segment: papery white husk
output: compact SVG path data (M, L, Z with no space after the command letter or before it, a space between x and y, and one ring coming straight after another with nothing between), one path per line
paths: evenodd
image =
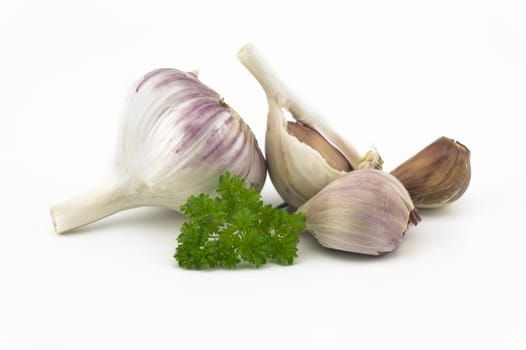
M337 149L350 165L352 169L367 168L381 168L381 158L373 149L365 157L360 156L353 146L344 140L322 116L316 113L296 96L282 83L258 50L251 45L246 45L238 52L238 57L241 62L258 81L266 93L268 104L267 127L265 143L265 153L270 177L277 191L290 207L298 208L332 181L346 173L346 171L333 168L315 149L291 135L287 131L287 125L286 110L297 121L320 133L331 144Z
M317 240L321 245L333 249L369 255L380 255L391 251L400 245L410 223L416 224L421 220L407 191L399 181L390 174L372 169L351 171L332 182L299 208L298 212L306 213L306 228Z
M217 93L199 81L195 74L172 69L159 69L148 74L138 83L133 91L122 122L118 141L117 162L114 176L100 188L72 200L59 204L51 209L54 225L57 232L64 232L125 209L140 206L160 206L176 210L185 202L188 196L203 193L214 194L220 174L229 171L244 178L249 186L259 189L263 187L266 174L265 160L250 129L235 111L225 104Z
M296 208L313 196L322 188L335 179L345 174L345 171L338 170L330 166L320 153L287 132L287 121L283 109L274 101L270 99L269 104L268 121L265 142L265 153L267 157L267 164L270 176L277 191L290 206Z

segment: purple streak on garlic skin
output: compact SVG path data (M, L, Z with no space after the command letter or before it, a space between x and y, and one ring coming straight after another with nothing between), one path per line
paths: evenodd
M178 71L174 70L168 74L160 81L155 84L154 89L161 89L168 88L177 84L196 83L200 83L199 79L194 74L186 72ZM202 92L202 95L209 96L215 98L219 98L219 94L218 94L213 90L201 84L198 89Z
M161 89L166 87L172 84L179 83L185 83L189 81L194 81L197 79L192 76L176 74L171 74L169 75L168 75L162 80L155 85L155 89ZM189 73L184 73L187 74Z
M159 68L161 69L157 69L146 74L143 78L137 85L135 92L139 92L140 89L148 80L156 75L170 71L172 70L168 68Z
M239 133L239 137L242 137L242 141L240 145L237 146L237 148L232 148L229 153L233 153L232 155L232 159L236 159L241 156L241 155L245 148L246 149L247 140L247 136L243 133ZM239 141L239 138L238 140L235 141Z
M186 89L172 95L168 97L166 102L172 108L180 108L179 104L188 101L196 101L201 99L207 101L211 98L207 96L202 98L202 93L193 89ZM188 117L184 115L178 119L178 123Z
M167 97L164 102L165 102L165 106L157 113L156 117L152 118L152 122L156 121L175 108L181 108L180 104L185 102L189 100L196 100L202 97L202 93L195 89L184 89L172 95ZM176 124L184 120L189 116L183 114L176 122ZM206 97L207 102L209 99L209 97Z
M184 130L190 133L195 133L195 130L202 130L210 124L211 120L217 118L219 113L226 113L224 109L219 105L217 101L211 101L197 105L197 104L189 106L184 112L187 116L186 118L189 122L185 123Z
M212 155L216 155L216 154L220 155L224 154L225 151L230 150L232 146L241 132L239 129L234 137L231 137L226 140L219 137L217 135L219 132L219 130L215 130L211 136L211 139L217 139L216 143L212 146L210 146L209 152L208 152L202 156L202 159L205 160ZM228 129L233 122L233 118L231 117L225 121L224 127Z
M182 127L184 135L180 142L180 146L177 150L184 150L191 146L196 137L208 131L207 125L211 123L211 121L217 118L219 114L226 112L214 105L208 105L207 108L196 109L196 111L192 113L188 113L190 116L191 122L187 123Z

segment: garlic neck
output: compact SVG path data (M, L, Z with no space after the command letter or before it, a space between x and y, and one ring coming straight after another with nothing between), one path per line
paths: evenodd
M280 107L287 107L288 101L290 97L290 93L283 83L277 77L277 76L260 52L253 46L249 44L244 46L238 53L238 58L240 61L249 71L260 84L266 94L268 99L277 102Z

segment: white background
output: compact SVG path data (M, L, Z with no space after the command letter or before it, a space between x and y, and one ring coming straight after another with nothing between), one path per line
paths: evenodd
M0 349L163 349L186 348L273 349L327 348L346 349L452 349L481 348L524 349L526 324L525 249L524 129L519 126L526 114L526 12L522 1L261 1L88 1L3 1L0 7L0 115L1 211L0 248ZM181 270L172 257L182 216L164 209L142 208L118 214L75 233L59 236L52 229L48 206L97 185L111 171L118 123L128 90L145 72L161 66L187 70L200 69L200 79L218 91L246 120L263 146L267 102L259 86L235 57L239 48L247 42L256 43L290 87L324 115L362 151L374 144L383 156L388 171L442 134L459 140L471 149L473 174L470 187L462 199L443 210L422 212L423 222L410 230L398 251L378 259L324 250L308 235L302 237L297 262L288 268L270 264L260 269L222 270L200 272ZM266 201L277 205L280 201L268 180L263 194Z

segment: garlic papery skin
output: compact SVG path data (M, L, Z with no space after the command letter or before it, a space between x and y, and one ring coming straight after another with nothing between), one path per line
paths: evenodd
M471 177L470 152L468 148L459 142L446 137L441 137L423 149L391 172L396 177L402 182L409 192L414 203L419 208L438 208L453 202L460 198L465 192L469 185Z
M406 189L393 175L377 170L369 169L351 171L340 177L329 184L303 205L297 211L306 214L306 228L316 239L321 245L332 249L370 255L381 255L392 251L400 245L410 224L416 225L421 219Z
M98 189L52 207L51 214L55 230L59 233L66 232L122 210L142 206L158 206L178 210L189 196L204 193L214 194L220 175L226 171L244 178L248 186L260 189L264 186L266 174L265 160L254 135L238 114L223 101L219 94L199 81L195 74L167 68L153 71L146 75L134 88L123 117L118 140L116 168L110 180Z
M353 169L364 168L381 168L381 160L375 151L368 155L368 162L363 162L364 158L360 156L353 146L346 142L320 115L315 113L295 96L280 80L259 51L253 45L246 45L238 52L238 57L241 62L257 80L265 91L268 103L267 127L265 142L265 154L270 177L277 191L290 207L297 208L304 203L332 181ZM297 121L293 123L287 121L286 111ZM311 140L324 138L323 146L317 141L311 142ZM305 133L296 133L293 129L302 128ZM326 151L322 153L320 146Z

